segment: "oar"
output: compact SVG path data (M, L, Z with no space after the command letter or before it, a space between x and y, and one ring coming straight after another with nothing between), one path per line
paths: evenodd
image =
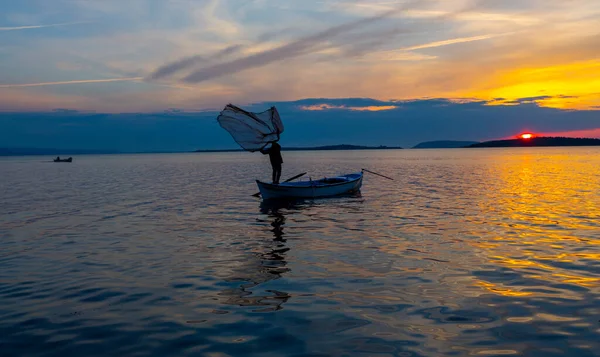
M384 175L368 170L363 168L362 170L368 172L385 178L390 180L394 180L394 179Z
M284 181L285 182L289 182L302 176L306 174L306 172L304 173L302 173L295 176ZM251 196L257 197L260 196L260 192L258 192Z

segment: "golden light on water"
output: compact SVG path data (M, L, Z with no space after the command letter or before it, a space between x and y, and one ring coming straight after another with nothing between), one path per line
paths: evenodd
M542 286L558 284L569 284L584 288L600 288L600 277L578 273L569 267L578 266L588 260L600 260L600 254L592 252L600 247L600 242L593 238L599 228L594 224L600 217L600 208L596 192L600 168L592 163L583 155L569 155L555 148L543 155L525 151L520 155L507 151L508 156L495 158L501 164L492 168L498 178L494 185L498 190L491 190L481 200L482 215L494 218L490 228L499 233L496 237L473 242L475 246L483 251L491 265L501 266L530 280L529 287L511 287L482 279L476 279L474 283L491 293L507 296L531 296L553 294L553 288L545 288L546 292L531 291L531 286L536 281ZM576 292L570 292L562 298L578 299Z
M476 285L480 286L492 293L493 293L505 296L518 297L529 296L533 294L530 292L523 292L516 290L510 289L505 287L501 287L500 285L480 280L476 281Z

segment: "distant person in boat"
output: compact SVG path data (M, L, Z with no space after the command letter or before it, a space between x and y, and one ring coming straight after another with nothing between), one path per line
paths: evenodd
M273 172L272 173L272 178L273 184L279 184L282 168L283 161L281 153L281 146L277 142L273 142L270 148L266 149L260 149L261 153L265 155L269 155L270 160Z

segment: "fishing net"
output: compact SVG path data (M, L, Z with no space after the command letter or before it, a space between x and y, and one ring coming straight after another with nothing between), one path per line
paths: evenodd
M280 135L284 130L282 122L276 108L272 107L268 110L258 113L254 113L246 111L229 103L216 119L221 127L228 131L236 142L245 150L252 152L259 151L271 142L275 142L280 139Z

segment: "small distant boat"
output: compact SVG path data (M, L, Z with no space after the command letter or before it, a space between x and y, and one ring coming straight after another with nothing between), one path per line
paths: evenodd
M57 162L68 162L68 163L72 162L72 157L70 157L66 159L60 159L60 157L58 157L52 161Z
M341 195L358 192L362 186L363 176L363 172L348 174L329 178L325 178L317 180L310 180L294 182L285 182L278 184L272 184L256 180L260 193L264 199L291 198L307 198L328 197Z

